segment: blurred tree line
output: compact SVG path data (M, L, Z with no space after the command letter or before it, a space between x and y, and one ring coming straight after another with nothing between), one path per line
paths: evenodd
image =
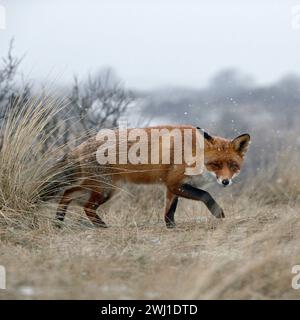
M138 97L142 100L142 110L153 117L164 118L179 123L191 123L195 125L200 125L212 130L217 134L222 134L229 135L242 131L261 128L270 129L287 129L298 126L300 106L300 78L295 75L287 75L275 83L268 85L260 86L256 85L252 79L233 69L229 69L220 72L214 76L206 88L199 90L180 88L173 88L153 91L150 96L146 93L140 93Z

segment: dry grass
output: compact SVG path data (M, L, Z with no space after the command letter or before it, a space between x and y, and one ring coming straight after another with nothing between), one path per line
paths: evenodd
M41 220L38 228L31 230L1 229L0 262L7 268L7 291L1 291L1 298L24 299L55 299L102 299L165 298L228 299L232 298L241 299L300 298L300 292L291 288L291 267L300 263L300 252L299 247L300 235L299 206L279 205L275 207L266 205L262 206L245 198L239 198L237 202L221 201L227 213L226 219L220 222L211 217L200 204L184 200L180 202L177 215L178 228L171 230L166 229L162 220L160 206L153 203L153 199L148 196L138 205L125 194L120 194L119 199L110 206L106 204L100 213L111 227L107 229L93 229L84 216L76 212L69 214L66 228L57 231L48 220ZM47 208L49 215L54 213L52 209Z
M47 126L51 120L64 106L64 102L49 96L42 96L26 101L20 101L16 100L6 115L6 120L1 129L1 133L2 141L0 157L0 204L2 211L2 217L5 217L5 212L9 212L11 217L13 211L24 216L35 208L35 204L43 187L43 182L50 180L53 173L50 174L49 170L53 164L52 162L59 154L60 147L54 147L46 152L42 150L45 142L51 135L54 130L46 130Z
M110 226L108 229L94 229L80 211L74 207L68 214L65 228L58 230L52 224L56 203L37 208L34 204L40 189L31 181L39 181L43 175L35 171L43 165L44 158L36 154L38 166L28 158L28 147L35 143L35 134L42 119L22 130L11 125L14 130L18 129L17 137L11 130L0 158L1 172L0 187L1 195L0 248L0 263L7 269L7 290L0 290L0 298L5 299L111 299L161 299L189 299L247 299L300 298L300 292L291 288L293 265L300 264L299 171L298 151L280 153L280 157L288 157L289 168L282 161L264 176L248 178L248 187L238 196L231 196L232 189L219 189L215 196L226 211L226 220L215 220L200 203L181 199L177 212L177 228L172 230L165 229L162 217L163 198L160 188L154 186L146 188L130 188L132 196L125 192L121 193L111 202L102 207L99 213ZM35 222L30 225L24 217L28 217Z

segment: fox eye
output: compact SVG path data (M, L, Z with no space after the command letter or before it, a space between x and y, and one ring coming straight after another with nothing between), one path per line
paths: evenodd
M239 166L235 163L230 163L229 166L230 169L235 172L239 170Z
M214 170L218 170L222 168L222 167L221 163L217 162L212 162L207 165L212 168Z

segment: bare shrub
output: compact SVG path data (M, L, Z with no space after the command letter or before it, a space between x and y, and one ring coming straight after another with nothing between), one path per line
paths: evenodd
M113 127L117 126L117 122L127 109L129 105L133 100L133 96L131 92L125 89L121 81L116 77L111 69L106 69L93 76L90 74L86 82L82 83L75 77L70 99L72 110L78 117L79 120L77 124L76 130L78 130L78 125L87 133L93 130L100 130L103 126L108 127Z

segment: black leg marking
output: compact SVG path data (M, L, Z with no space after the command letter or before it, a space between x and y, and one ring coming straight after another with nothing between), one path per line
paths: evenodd
M216 218L224 218L225 216L223 210L212 197L209 193L203 190L194 187L188 184L183 184L183 185L176 189L177 190L171 190L177 195L186 198L194 200L202 201Z
M64 204L60 204L59 208L57 210L56 214L55 221L54 225L59 228L61 228L65 217L67 208L70 201L68 201L68 202Z
M174 216L177 206L178 201L178 197L176 196L173 200L171 205L168 211L165 215L165 222L167 227L170 228L174 228L176 226L174 218Z

